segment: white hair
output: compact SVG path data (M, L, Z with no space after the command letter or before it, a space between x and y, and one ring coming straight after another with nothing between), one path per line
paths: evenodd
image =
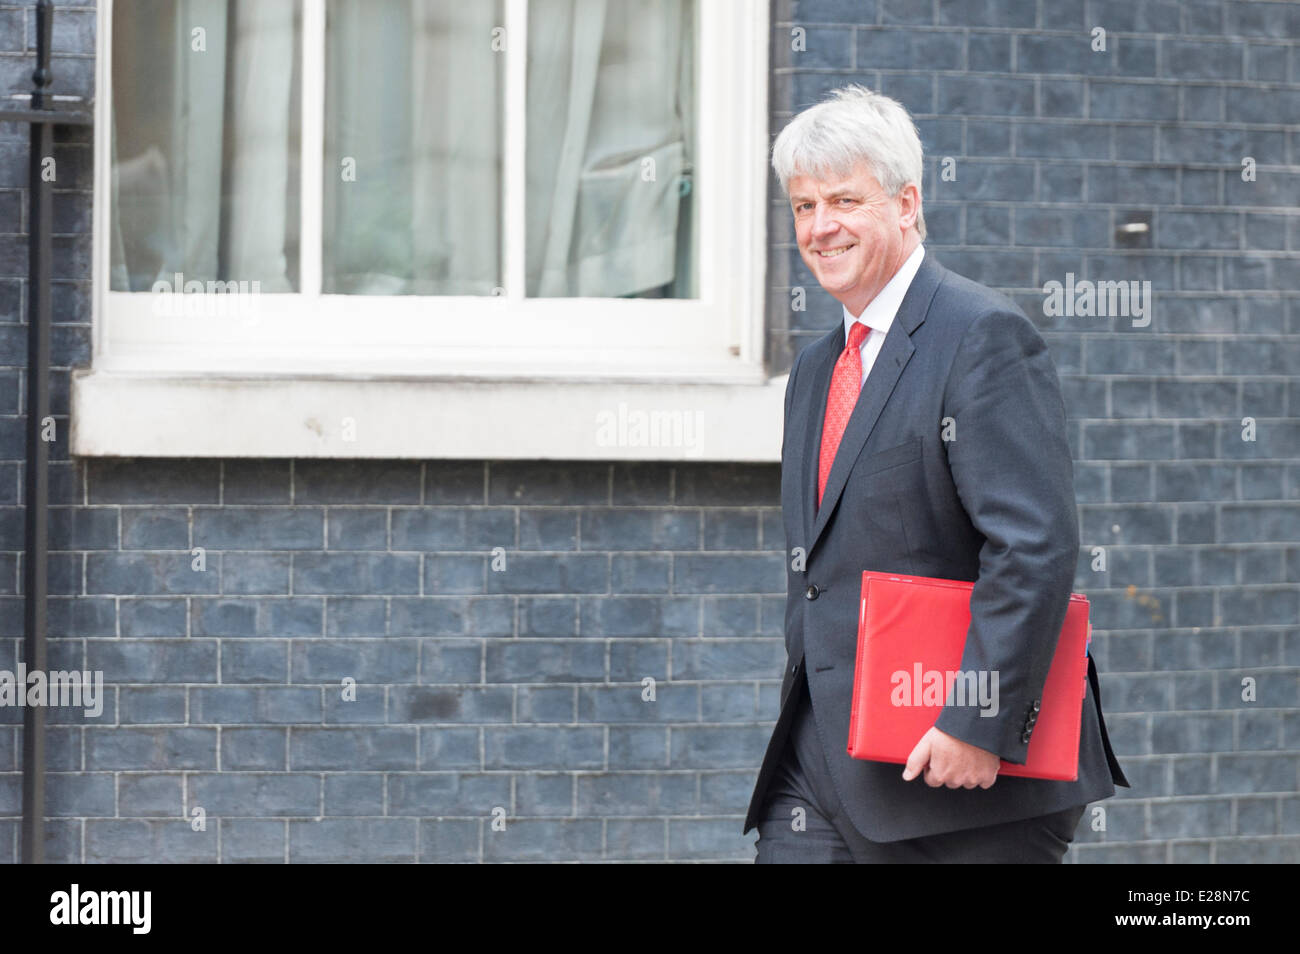
M773 145L772 164L783 190L788 193L789 180L800 173L824 179L834 176L848 177L858 163L865 161L886 193L896 197L906 184L915 184L920 191L923 169L922 148L918 132L907 110L897 101L857 84L836 89L823 101L800 112L784 127ZM919 204L916 225L921 239L927 235Z

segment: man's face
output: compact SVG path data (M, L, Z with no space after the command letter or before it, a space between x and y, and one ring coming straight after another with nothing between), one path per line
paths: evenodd
M803 260L820 284L857 316L892 277L920 241L911 227L915 224L919 195L915 186L907 186L896 196L888 196L865 163L860 163L850 177L821 180L805 174L791 177L788 188L795 225L797 242Z

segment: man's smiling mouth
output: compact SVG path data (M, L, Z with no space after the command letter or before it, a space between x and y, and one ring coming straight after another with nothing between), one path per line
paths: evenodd
M818 255L823 258L837 257L855 246L853 245L849 245L828 250L816 250Z

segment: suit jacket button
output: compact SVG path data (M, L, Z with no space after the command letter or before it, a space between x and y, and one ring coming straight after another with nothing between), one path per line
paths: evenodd
M1022 743L1026 743L1030 742L1031 730L1027 730L1022 733L1021 740Z
M811 601L817 599L820 593L819 587L815 584L812 584L807 587L805 594L806 599Z
M1033 712L1037 712L1040 711L1041 705L1041 700L1035 700L1031 707Z
M792 676L798 673L799 667L799 663L795 662L792 666L791 671Z

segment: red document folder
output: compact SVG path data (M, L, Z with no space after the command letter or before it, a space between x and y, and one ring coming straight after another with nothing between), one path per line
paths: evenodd
M863 572L854 686L847 751L854 758L904 764L919 739L936 721L951 688L955 694L959 681L967 704L991 710L993 674L978 674L974 683L948 676L960 670L970 616L969 601L974 583L879 572ZM1026 765L1001 762L999 775L1062 780L1077 780L1079 736L1087 676L1087 647L1090 633L1088 599L1080 594L1071 594L1056 651L1042 692L1041 705L1028 748ZM1023 721L1025 712L1015 712L1010 716Z

